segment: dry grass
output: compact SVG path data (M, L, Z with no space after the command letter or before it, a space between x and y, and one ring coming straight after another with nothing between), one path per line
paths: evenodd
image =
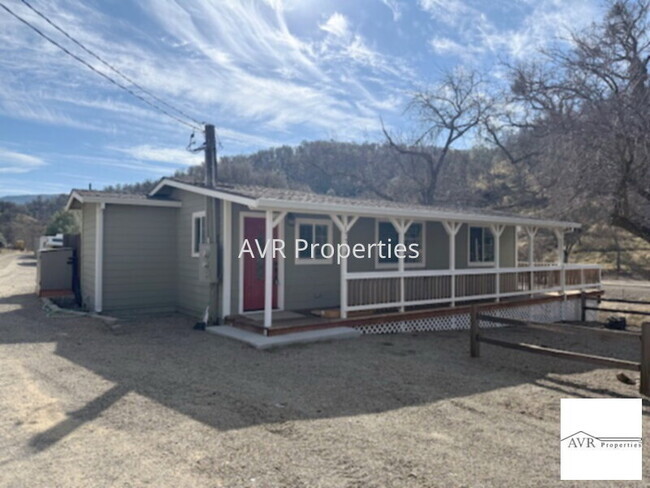
M605 287L605 297L610 298L650 302L650 282L645 282L637 281L633 282L627 281L608 281ZM636 328L640 327L643 322L650 322L650 315L626 314L625 311L641 311L650 313L650 304L630 304L602 301L599 306L617 310L617 312L599 312L596 319L601 323L606 321L609 316L614 315L624 316L628 324Z
M599 264L603 267L606 276L612 278L621 278L650 280L650 243L643 240L625 231L609 226L602 225L591 229L589 233L582 237L581 241L572 254L572 261ZM621 247L620 258L620 270L617 270L617 261L620 257L616 251L617 247Z

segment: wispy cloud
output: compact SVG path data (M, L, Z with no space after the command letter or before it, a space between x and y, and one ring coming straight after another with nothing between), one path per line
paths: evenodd
M335 12L329 17L325 23L320 25L320 29L333 35L337 37L346 37L349 33L349 29L348 22L347 18L343 15L337 12Z
M161 96L169 99L200 120L207 120L241 135L240 141L247 138L276 141L296 127L306 128L317 135L345 128L346 132L359 135L378 129L379 110L392 110L393 106L376 104L376 98L393 99L413 73L404 61L382 55L360 34L354 31L348 18L336 11L319 26L326 39L298 37L289 29L285 15L286 4L278 0L264 2L224 0L217 4L207 0L199 0L191 4L174 0L150 0L140 5L162 33L162 44L149 41L132 24L118 24L125 35L117 39L106 27L116 21L87 6L63 0L58 4L38 5L86 44L139 83ZM144 127L141 134L178 131L174 123L120 92L5 16L0 19L0 38L6 42L0 54L16 64L0 74L7 74L5 91L0 91L0 111L8 116L50 124L111 133L130 123L131 127ZM39 85L40 96L24 104L20 89L25 80L9 77L10 73L22 73ZM104 112L101 123L85 119L71 104L81 109L96 108ZM229 127L222 120L238 120L240 128ZM28 10L22 9L20 13L38 23ZM105 72L105 67L91 59L91 64ZM373 85L373 93L369 97L368 83ZM102 94L111 91L115 94L109 98ZM268 132L276 132L276 137L268 138Z
M44 160L39 157L9 150L0 147L0 174L14 174L27 173L33 171L46 164Z
M37 194L49 194L66 193L70 191L70 185L68 184L51 183L43 181L27 181L16 178L3 178L0 181L0 195L16 195Z
M381 0L382 3L391 10L392 15L394 21L399 21L402 15L403 5L397 0Z
M446 35L435 35L429 42L432 50L437 54L456 57L465 62L484 62L487 56L521 60L532 56L542 48L554 42L568 39L570 31L587 26L598 15L598 9L590 0L576 0L569 2L558 0L541 0L534 2L506 2L502 0L491 3L489 11L485 8L486 4L460 0L419 0L420 7L430 14L433 21L447 28ZM510 23L506 28L500 20L507 15Z
M115 150L125 154L136 160L143 161L149 161L162 163L166 163L178 166L188 166L200 164L202 159L200 155L184 150L172 147L157 147L146 144L125 148L114 148Z

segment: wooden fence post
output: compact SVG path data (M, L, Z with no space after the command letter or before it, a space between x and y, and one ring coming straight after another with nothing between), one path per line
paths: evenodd
M584 291L582 291L580 296L581 316L581 322L586 322L586 309L585 311L586 303L586 295Z
M480 332L479 328L479 324L477 314L477 307L473 305L470 312L470 353L471 357L480 357L480 344L478 338Z
M644 322L642 325L642 331L641 335L642 345L640 371L641 371L640 384L639 392L643 395L650 397L650 322Z

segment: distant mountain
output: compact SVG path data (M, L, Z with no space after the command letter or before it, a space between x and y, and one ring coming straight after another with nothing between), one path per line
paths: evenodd
M44 200L49 200L55 198L59 196L59 194L31 194L27 195L19 195L1 196L0 201L9 202L14 203L19 205L29 203L40 198Z

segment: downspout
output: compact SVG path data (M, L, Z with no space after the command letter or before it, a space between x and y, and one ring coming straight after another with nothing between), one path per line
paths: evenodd
M94 312L101 313L103 309L103 275L104 223L104 217L105 203L99 203L96 208L96 221L95 264L95 287Z

